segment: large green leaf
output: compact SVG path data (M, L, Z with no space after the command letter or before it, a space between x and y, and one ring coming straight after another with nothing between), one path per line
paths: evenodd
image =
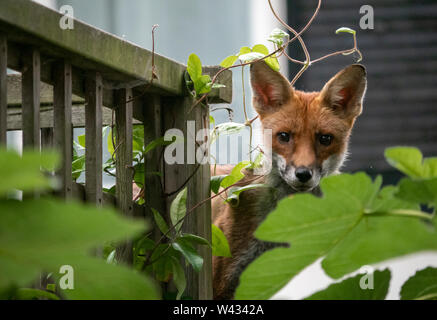
M310 300L384 300L388 292L391 275L389 270L386 269L382 271L376 271L372 274L359 274L354 277L348 278L338 283L334 283L324 290L317 292L305 299ZM373 288L362 288L360 284L363 277L372 277Z
M417 178L421 178L425 176L424 169L422 165L422 154L419 149L412 147L394 147L385 149L385 156L389 164L411 177Z
M298 194L280 201L277 207L257 230L255 236L261 240L290 243L290 248L278 248L265 253L251 264L241 276L241 283L237 290L236 299L262 299L269 298L304 268L321 257L326 256L321 265L331 277L338 278L365 265L422 250L437 249L437 234L417 218L409 216L428 217L417 210L417 206L394 197L395 188L386 188L379 192L381 179L374 182L363 172L352 175L346 174L324 178L321 183L323 198L318 198L309 194Z
M0 290L13 286L26 286L42 271L57 273L61 265L72 265L76 274L75 279L78 289L71 296L84 298L93 297L97 299L111 295L113 299L124 298L111 289L120 275L120 287L123 282L139 283L139 276L129 270L124 271L117 266L109 268L105 262L87 257L91 249L110 241L118 241L138 234L146 229L144 222L124 219L113 210L105 209L100 209L71 202L67 203L60 201L39 199L22 201L8 200L0 201L0 275ZM97 291L93 291L93 283L98 287L107 286L107 292L96 296ZM137 288L131 288L133 295L126 293L125 298L140 298L135 293ZM149 284L141 292L155 292ZM80 286L82 279L90 284ZM140 282L145 285L149 281L145 279ZM151 298L157 297L154 293L147 296ZM134 280L130 281L129 273Z
M402 287L401 292L401 300L437 300L437 268L428 267L428 268L416 272L416 274L407 280Z
M137 300L158 299L157 287L147 278L135 271L124 266L109 264L102 260L89 257L79 257L64 261L63 264L72 265L74 272L74 289L65 289L60 291L66 298L76 300Z
M435 207L437 203L437 178L414 180L410 178L403 178L399 184L399 190L396 195L397 196L403 199L414 202L423 204L427 204Z

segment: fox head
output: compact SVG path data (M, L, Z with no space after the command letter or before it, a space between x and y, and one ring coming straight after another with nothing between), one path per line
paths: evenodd
M253 94L253 106L259 115L263 128L272 130L272 156L273 166L283 180L295 191L301 192L310 191L317 187L322 177L335 173L341 166L346 156L349 137L356 118L360 115L367 82L365 68L360 65L351 65L340 71L326 83L320 92L304 92L294 89L286 78L279 73L271 69L263 60L251 65L251 82Z

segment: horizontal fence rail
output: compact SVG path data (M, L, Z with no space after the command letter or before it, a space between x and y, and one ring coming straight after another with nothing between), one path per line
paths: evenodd
M75 198L100 206L108 205L117 207L121 213L127 216L150 217L150 207L154 208L165 214L165 218L169 221L169 206L177 191L188 177L192 177L188 184L188 208L209 197L210 172L209 165L166 165L161 156L162 148L158 148L146 154L145 172L163 172L162 176L145 174L145 205L141 206L133 202L132 133L134 124L143 124L145 145L162 136L167 129L176 128L185 132L187 120L196 120L196 129L209 128L209 110L200 106L193 109L194 100L186 88L184 78L186 66L154 53L76 20L73 30L63 30L58 26L62 14L28 0L2 0L0 11L0 145L6 145L7 130L23 130L23 147L38 150L52 146L62 155L62 166L56 173L63 184L57 193L65 199ZM116 159L116 197L102 191L102 125L112 125L115 120L115 141L119 142ZM200 273L195 273L191 267L186 267L187 281L187 294L196 299L212 299L212 267L210 250L201 248L205 266ZM85 186L72 181L72 132L74 127L84 127L86 135L85 164ZM211 226L210 203L206 203L195 210L183 226L184 232L194 233L211 240ZM232 98L232 73L228 70L220 75L217 82L224 84L225 88L213 89L208 98L208 103L230 103ZM132 262L132 244L127 241L118 250L118 260L127 263ZM204 73L214 75L221 67L204 67ZM152 79L152 60L154 64L157 79ZM21 74L8 74L8 68Z

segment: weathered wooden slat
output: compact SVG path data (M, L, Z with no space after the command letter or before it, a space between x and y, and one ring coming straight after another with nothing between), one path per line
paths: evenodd
M152 214L151 208L155 209L163 215L165 212L165 199L163 193L163 188L164 184L163 177L153 173L159 172L163 173L164 169L162 153L162 147L158 147L145 154L145 168L145 179L144 184L146 192L145 193L145 208L146 214L144 215ZM144 119L148 119L144 123L144 141L145 147L154 140L164 135L162 128L161 99L156 95L155 95L145 97L144 102L145 108L143 108L144 112ZM160 233L158 229L158 234Z
M54 139L53 128L41 128L40 133L41 131L41 150L49 150L53 148L53 141Z
M132 89L121 89L115 91L115 101L117 105L115 109L116 119L116 129L115 127L116 137L115 141L116 157L116 191L117 205L124 216L133 216L133 211L132 200L133 196L132 185L133 178L132 155L133 150L132 143L132 100ZM117 261L132 265L132 242L129 240L117 248L116 255Z
M188 213L184 221L182 228L183 232L195 234L205 238L211 242L211 206L210 201L206 201L203 205L199 206L194 210L191 209L201 202L210 197L209 180L210 182L209 164L200 165L198 164L169 164L165 162L165 193L174 195L167 197L167 216L171 202L176 196L176 191L182 189L182 186L186 183L188 193L187 198L187 209ZM185 143L190 140L196 138L196 134L199 129L209 127L209 118L207 108L200 107L192 109L193 101L190 97L181 99L164 99L164 107L163 111L165 128L175 128L179 129L184 133ZM212 299L212 261L211 250L204 248L197 248L204 259L203 267L199 274L193 270L191 266L185 267L185 272L187 280L187 285L186 294L194 299ZM195 125L194 132L187 132L187 120L195 120ZM187 157L196 159L196 154L192 154L189 150L193 150L192 146L186 145Z
M7 121L7 92L8 94L7 87L7 41L6 36L0 33L0 145L6 145Z
M23 133L23 147L28 148L32 148L38 150L40 149L40 127L39 123L40 101L40 55L38 51L34 49L26 49L23 55L22 86L22 103Z
M86 135L85 166L86 171L85 176L85 184L87 201L97 204L98 206L102 204L102 93L103 89L102 84L102 78L100 74L96 72L89 72L87 75L86 88L85 86L87 106L86 107L85 132Z
M22 119L21 108L15 107L13 108L8 108L7 130L22 130ZM85 105L72 105L72 126L75 128L85 128ZM40 128L54 127L54 123L53 106L46 106L41 108L40 113ZM102 112L102 123L104 126L108 126L112 124L112 110L108 108L103 107ZM142 123L138 120L133 120L133 124L139 124Z
M60 153L62 157L62 167L57 173L62 182L61 193L62 197L67 198L71 198L72 186L72 110L72 72L71 65L64 61L60 61L54 70L54 74L55 80L53 94L54 116L54 146Z
M8 107L20 107L22 103L21 98L21 74L8 74L7 79ZM54 97L53 85L42 82L40 87L40 106L46 106L53 105ZM72 95L72 103L75 104L82 105L85 103L85 99L76 95ZM53 70L52 74L53 80L53 84L57 83L56 82L56 63L53 63ZM46 71L42 70L41 73L46 73ZM43 81L43 77L41 76L42 81Z

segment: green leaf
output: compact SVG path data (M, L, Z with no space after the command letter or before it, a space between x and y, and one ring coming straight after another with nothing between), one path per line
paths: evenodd
M155 274L155 278L160 281L167 282L171 279L172 271L173 273L172 261L172 257L177 252L168 244L160 244L157 248L153 253L151 259L153 261L155 261L152 266Z
M227 178L227 175L219 175L217 176L211 176L210 181L210 188L213 193L217 194L219 191L221 183L226 176Z
M365 274L359 274L354 277L348 278L341 282L332 284L326 289L318 292L305 299L308 300L384 300L388 292L391 275L389 270L387 269L381 271L375 271L372 275L368 275L369 277L373 277L373 288L364 289L360 287L360 281Z
M220 64L223 68L227 68L233 65L238 58L238 56L232 55L233 56L229 56L223 60Z
M46 291L37 289L29 288L19 288L14 294L14 299L21 300L37 300L41 299L54 300L61 300L58 296L53 293Z
M267 40L274 43L279 47L283 45L284 41L283 38L285 37L289 38L289 34L280 29L276 28L271 32Z
M409 210L408 212L418 212L418 206L395 197L396 187L384 188L379 193L381 178L373 182L365 173L358 173L353 175L345 174L325 178L321 180L322 199L309 194L298 194L280 201L277 207L258 228L255 235L258 239L274 242L289 243L290 248L278 248L265 253L248 267L241 276L235 298L242 299L262 299L269 298L307 266L324 256L322 266L328 275L334 278L339 278L358 269L362 266L379 262L392 258L423 250L437 250L437 234L418 218L399 214L396 210Z
M225 188L229 187L244 178L245 175L244 175L241 171L246 168L250 165L250 161L242 161L233 168L230 174L223 179L221 183L221 187Z
M245 46L243 47L241 47L239 53L238 52L237 56L240 56L251 52L252 51L249 47Z
M176 233L180 233L179 232L182 226L183 222L178 224L177 225L178 221L185 217L186 211L187 187L186 189L186 187L181 191L180 191L176 197L172 202L170 208L170 215L173 226L175 226Z
M211 88L214 89L224 88L227 86L222 84L217 83L213 83L215 84L212 84Z
M79 144L82 148L85 148L86 147L85 134L78 136L78 140Z
M52 180L41 172L41 168L52 171L59 166L60 160L57 153L49 152L44 152L40 154L39 152L25 150L21 156L13 150L5 150L0 148L0 174L1 178L0 189L0 197L6 196L10 191L15 190L29 191L46 189L52 186Z
M238 206L239 202L239 197L242 192L253 189L258 188L262 188L269 187L265 184L251 184L241 187L234 187L229 190L228 196L226 200L224 201L231 203L232 206Z
M211 79L209 75L201 75L195 82L194 80L194 85L196 93L200 95L201 94L207 93L211 91L211 88L212 84Z
M256 52L260 53L265 56L269 54L269 50L268 49L265 45L261 44L257 44L252 47L252 52Z
M212 225L212 254L215 256L231 257L231 254L228 242L222 230L213 224Z
M356 31L350 28L346 27L340 27L342 28L338 28L335 32L336 34L341 33L349 33L355 35L356 33Z
M185 275L184 270L178 259L174 258L173 256L171 260L173 275L173 280L178 291L178 293L176 299L179 300L184 292L186 288L186 279Z
M112 129L110 129L108 134L107 137L107 149L110 155L113 156L115 151L115 147L114 144L116 140L116 138L115 133L113 137L113 134ZM114 138L114 142L113 144L113 140ZM115 156L114 157L115 159Z
M167 224L161 215L156 209L152 208L150 209L152 210L155 222L159 229L163 234L167 234L167 233L169 229Z
M57 275L61 265L70 265L74 267L76 285L77 289L72 290L71 297L101 299L110 296L114 299L125 298L139 298L134 293L138 286L148 284L139 291L149 293L149 297L156 297L155 292L148 280L127 269L107 268L108 264L103 260L99 260L87 257L91 249L111 241L120 241L144 231L145 226L143 221L135 221L122 218L115 210L101 209L70 202L40 199L36 200L31 199L22 202L13 200L0 201L0 268L0 290L13 286L25 286L32 282L41 271L52 272ZM122 281L132 282L128 279L134 279L133 284L136 288L120 289ZM93 286L108 287L105 292L98 293L93 291ZM112 274L105 274L103 270L110 270ZM132 289L132 295L125 291L123 296L123 291ZM90 284L79 285L83 280ZM118 284L118 275L123 278ZM111 278L109 286L107 280Z
M81 173L85 171L85 154L81 156L79 156L73 161L72 162L72 177L75 181L76 180L80 177Z
M74 290L65 289L60 291L69 299L78 300L147 300L152 299L154 300L158 298L156 286L147 278L132 270L122 265L107 264L105 261L89 257L83 257L64 261L73 267L74 271Z
M196 54L192 53L189 57L187 65L187 70L193 82L195 82L201 77L202 73L202 66L201 62L199 58Z
M192 234L184 234L178 238L183 239L189 242L194 245L197 244L202 245L206 245L211 247L211 245L205 238Z
M426 204L430 206L437 207L437 178L427 179L413 180L409 178L405 178L400 181L399 186L399 190L396 194L396 196L402 199L413 202L422 204Z
M264 59L264 60L270 68L276 71L280 71L280 67L277 59L276 56L271 56ZM265 56L269 55L269 53L268 48L264 45L260 44L256 44L252 49L253 52L257 52Z
M186 239L180 238L178 238L172 245L174 249L182 253L182 254L186 259L188 263L192 265L194 270L198 273L200 271L203 265L203 259Z
M419 178L424 177L424 171L422 165L422 154L419 149L411 147L394 147L385 149L385 156L389 164L409 176L415 178Z
M406 281L402 287L400 295L402 300L437 300L437 268L428 267L428 268L418 271L417 271L415 275L411 277Z

